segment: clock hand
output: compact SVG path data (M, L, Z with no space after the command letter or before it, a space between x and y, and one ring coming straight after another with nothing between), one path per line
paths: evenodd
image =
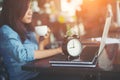
M71 45L70 50L71 48L75 48L74 41L72 41L72 47Z
M70 48L70 49L74 48L73 44Z
M74 41L73 42L73 48L75 48Z

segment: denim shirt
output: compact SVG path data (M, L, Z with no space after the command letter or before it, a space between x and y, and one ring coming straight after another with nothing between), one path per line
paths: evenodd
M37 74L35 73L24 71L22 70L21 67L23 65L30 61L34 60L34 51L38 49L38 44L36 40L35 35L33 32L30 32L26 35L29 36L29 39L27 39L22 43L19 35L11 28L7 25L3 25L0 29L0 54L3 56L3 60L7 68L9 74L10 80L25 80L29 78L33 77Z

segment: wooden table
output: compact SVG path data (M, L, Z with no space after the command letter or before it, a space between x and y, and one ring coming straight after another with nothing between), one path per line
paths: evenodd
M47 58L38 60L32 61L22 66L22 69L26 71L41 72L39 73L50 75L61 75L58 77L64 76L62 75L71 76L81 76L81 75L85 77L86 77L87 74L87 78L89 75L89 78L93 78L93 77L98 80L106 79L110 80L111 79L117 80L117 78L120 78L119 75L120 77L120 44L109 44L105 46L105 48L100 56L99 55L97 66L94 68L90 68L76 67L78 68L74 67L52 67L50 63L49 64L49 60L50 60L54 57L55 57L55 56Z

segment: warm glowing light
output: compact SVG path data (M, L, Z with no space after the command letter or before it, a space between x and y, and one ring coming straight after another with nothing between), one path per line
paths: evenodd
M77 8L78 7L79 7L81 3L82 5L82 0L68 0L70 1L66 0L61 0L61 11L63 12L67 12L69 16L70 15L72 15L70 16L75 15L75 11Z

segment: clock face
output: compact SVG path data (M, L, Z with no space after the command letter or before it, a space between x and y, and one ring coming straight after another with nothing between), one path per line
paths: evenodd
M82 50L82 46L79 40L77 39L72 39L68 42L67 46L67 50L69 54L69 55L74 56L79 56Z

